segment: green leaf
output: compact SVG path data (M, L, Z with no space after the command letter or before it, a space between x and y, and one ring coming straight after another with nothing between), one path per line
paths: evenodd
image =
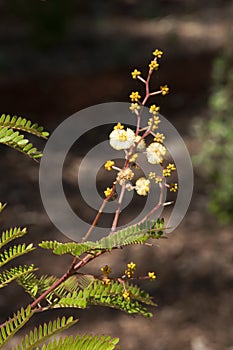
M55 241L44 241L39 244L41 248L53 250L53 253L59 255L68 254L66 253L71 254L75 256L79 256L86 252L90 251L91 250L95 247L95 242L78 243L74 242L66 243L62 243Z
M77 257L79 257L84 253L89 253L94 254L100 251L109 251L113 249L120 248L128 245L137 244L144 244L151 238L156 239L160 238L163 234L164 226L164 219L159 219L156 221L147 221L143 223L131 226L119 231L113 233L106 237L104 237L100 240L96 242L89 241L84 243L78 243L72 242L66 243L62 243L55 241L44 241L39 244L40 248L48 249L52 250L54 254L62 255L67 253Z
M39 287L40 281L35 274L31 272L20 276L16 279L16 281L19 285L23 287L26 292L27 292L34 300L39 291Z
M137 286L132 285L127 282L123 284L118 281L111 281L111 284L106 285L103 281L96 279L94 283L90 284L91 285L83 290L73 292L62 298L52 307L61 307L86 308L91 305L107 306L113 308L119 309L126 312L130 314L136 314L141 315L147 317L151 317L152 315L146 308L143 304L152 306L156 306L149 294L142 290ZM125 291L129 292L130 298L125 298L124 293Z
M17 257L21 256L30 252L34 250L36 248L34 248L32 243L28 245L24 244L21 244L9 247L8 250L4 250L4 252L0 254L0 267L1 267L6 264L10 261Z
M11 241L17 238L24 236L27 232L26 228L14 227L16 228L11 228L8 230L3 231L0 238L0 249L5 245L9 243Z
M38 350L93 350L114 350L119 341L119 338L114 338L112 339L108 336L100 336L96 335L96 336L85 334L87 335L78 335L75 339L72 334L71 336L67 336L64 338L56 339L41 347L36 349Z
M33 350L39 345L43 343L50 338L58 333L63 331L74 325L79 320L73 320L73 319L72 315L71 317L67 318L66 317L58 318L52 322L52 321L49 322L39 326L25 336L21 343L21 344L16 347L15 347L11 350Z
M49 132L43 131L44 130L42 126L40 126L36 123L32 124L33 123L25 118L15 116L11 117L12 116L3 114L0 118L0 127L6 127L11 129L15 129L26 132L32 134L33 134L39 137L46 138L49 136Z
M37 268L35 268L33 264L29 265L25 265L21 266L13 267L8 270L4 270L0 275L0 288L2 288L14 280L24 275L33 271L37 270Z
M43 131L43 127L39 126L24 118L14 116L12 117L3 114L0 118L0 143L4 144L26 155L35 160L38 158L42 157L42 153L34 147L32 143L30 143L28 139L27 140L24 135L19 132L26 132L46 139L49 134L47 132Z
M18 312L14 314L12 318L9 318L9 319L5 324L0 327L0 349L4 348L3 347L12 337L14 335L27 323L34 313L28 305L27 309L21 308Z
M10 147L15 149L20 152L23 153L33 159L40 157L42 157L42 153L35 148L27 139L24 139L24 135L20 135L18 131L14 133L13 129L9 129L5 127L1 129L0 130L0 143L4 144Z
M76 275L70 277L46 296L46 299L50 304L66 296L70 293L77 292L81 289L87 288L89 286L93 283L95 279L92 275L80 275L76 274ZM19 285L23 287L28 294L34 299L50 288L57 280L57 277L53 276L48 276L44 275L39 278L33 273L29 273L21 276L16 280Z

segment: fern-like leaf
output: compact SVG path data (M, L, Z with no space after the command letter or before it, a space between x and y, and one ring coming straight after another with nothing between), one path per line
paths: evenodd
M56 334L65 330L74 325L79 320L74 320L73 317L65 318L67 317L62 317L48 323L45 323L36 328L35 327L33 331L30 331L29 335L26 335L22 341L21 344L11 350L33 350L39 345L43 343L50 338Z
M53 276L54 275L48 276L44 275L39 278L33 273L28 273L30 274L23 275L18 278L16 280L19 285L23 287L26 292L34 299L50 288L58 279L57 277ZM51 304L52 300L60 298L72 290L67 290L64 288L64 284L69 282L66 281L60 285L54 290L46 296L46 300ZM71 279L75 278L76 282L76 286L77 285L77 281L75 277L73 276L69 278Z
M156 221L146 221L140 224L133 225L119 231L117 231L108 236L103 238L97 242L96 241L95 249L100 249L111 250L115 248L120 248L128 245L137 244L143 244L147 242L149 238L157 239L161 237L163 233L161 227L157 228L158 220ZM161 221L159 221L159 222L161 226Z
M11 241L17 238L24 236L27 232L26 228L14 227L16 228L11 228L8 230L4 230L6 231L2 232L0 239L0 249L5 245L9 243Z
M157 239L161 237L163 233L164 228L164 224L163 220L159 219L156 221L147 221L143 223L135 225L130 226L122 230L117 231L106 237L104 237L100 240L96 242L75 243L75 242L66 243L62 243L55 241L44 241L39 244L40 248L48 249L52 250L54 254L62 255L67 253L72 255L78 257L84 253L90 253L94 254L99 251L110 250L123 247L128 245L137 244L145 244L150 238Z
M9 249L2 251L4 252L0 254L0 267L1 267L17 257L24 255L34 250L36 248L34 248L32 243L28 245L24 244L14 245L15 246L10 246Z
M0 275L0 288L2 288L14 280L24 275L33 271L37 270L37 268L35 268L33 264L29 265L25 265L21 266L13 267L8 270L4 270Z
M111 284L106 285L101 281L97 280L87 288L78 292L74 292L69 294L65 297L61 298L54 307L65 307L82 308L86 308L91 305L95 305L106 306L122 310L130 314L138 314L147 317L151 317L152 315L142 304L153 306L157 306L152 300L149 294L140 289L139 287L125 283L125 285L117 281L111 281ZM124 295L125 290L129 293L129 298L125 298Z
M36 147L34 147L32 143L29 142L29 140L24 138L24 135L19 133L19 131L14 131L13 129L6 127L2 127L4 128L0 128L0 143L4 144L10 147L15 149L20 152L23 153L31 158L36 160L38 158L42 157L42 152L38 151Z
M77 293L81 290L90 287L92 283L94 283L95 279L94 276L90 275L74 275L76 276L72 276L63 283L47 296L47 300L55 302L60 299L65 297L70 294Z
M71 335L72 336L67 336L64 338L56 339L50 342L46 345L44 345L36 350L114 350L119 341L119 338L112 338L112 339L108 336L101 336L95 335L97 336L89 335L79 335L75 338Z
M44 131L44 128L36 123L33 123L29 120L25 118L14 116L7 115L3 114L0 118L0 128L6 127L12 129L23 131L28 133L33 134L39 137L46 138L49 134L48 132Z
M28 305L27 309L21 308L18 312L14 314L12 318L5 322L5 324L0 327L0 349L2 349L4 345L8 342L10 338L18 332L29 320L32 316L33 315L33 311L31 309Z
M34 299L38 295L39 291L40 280L37 277L33 272L32 272L22 275L16 279L16 281L19 285L23 287L26 292Z
M71 276L54 290L46 296L46 300L51 304L66 296L70 293L77 292L82 289L89 287L93 283L95 279L92 275L77 275ZM38 279L35 273L29 273L21 276L16 280L19 285L23 287L26 292L34 299L50 288L57 280L57 277L53 276L48 276L44 275L39 278Z
M41 248L53 250L53 253L59 255L68 254L66 253L71 254L78 257L84 253L89 252L93 249L95 248L95 242L78 243L74 242L66 243L62 243L55 241L44 241L39 244Z

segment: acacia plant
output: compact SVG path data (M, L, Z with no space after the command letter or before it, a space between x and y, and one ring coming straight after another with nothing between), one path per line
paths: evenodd
M208 119L196 119L194 125L195 136L200 146L200 150L193 158L196 169L205 184L204 188L208 198L208 208L211 213L214 214L221 223L226 224L233 221L232 213L233 209L233 199L232 195L233 187L233 167L232 163L233 149L233 140L232 136L233 126L232 122L233 100L233 80L232 55L230 50L230 55L226 53L225 57L218 57L214 62L212 75L211 94L209 100L209 110L210 114ZM208 139L206 141L206 135L208 135Z
M136 69L132 72L132 78L140 80L145 87L145 97L141 97L138 91L134 91L130 95L131 102L130 109L137 119L136 129L125 128L118 122L109 136L111 147L120 151L124 151L124 163L122 168L116 166L114 160L106 160L105 167L106 171L115 171L116 175L114 183L104 191L105 199L88 232L83 232L83 241L62 243L57 241L42 241L37 248L32 244L20 244L14 243L18 238L27 234L27 228L13 227L2 232L0 240L0 262L2 270L0 276L0 288L4 287L14 281L26 291L31 297L31 303L23 306L0 325L0 348L4 347L11 338L33 317L46 310L61 308L85 309L93 305L99 305L118 309L132 315L152 316L147 307L156 305L151 296L135 283L139 280L155 280L156 276L153 271L149 271L142 276L138 276L136 272L136 264L131 260L123 270L122 275L112 278L111 273L112 269L111 262L107 265L102 267L99 275L82 273L82 268L108 252L123 248L130 245L146 244L149 239L155 240L164 236L165 226L163 218L153 219L153 215L159 207L167 205L162 199L163 190L167 188L172 192L176 192L178 188L177 183L169 183L168 178L176 169L174 164L166 161L167 150L163 142L166 136L158 132L160 120L158 106L154 104L149 105L149 115L147 127L141 127L141 113L148 100L158 94L166 95L170 89L166 85L161 87L156 91L150 91L150 82L152 74L158 69L162 51L156 49L153 53L154 57L149 64L147 79L143 78L141 72ZM101 335L81 335L50 339L54 335L70 327L76 323L77 319L61 317L37 327L29 332L14 349L93 349L115 349L119 339ZM0 142L17 150L37 161L42 157L42 153L35 148L23 134L27 133L46 139L49 134L37 124L33 124L25 118L3 115L0 119ZM150 190L152 182L156 183L160 192L160 197L153 209L138 224L117 230L118 222L125 191L135 191L140 196L146 196ZM54 275L38 276L38 267L32 265L16 265L7 269L3 267L9 262L20 256L30 253L33 249L46 249L57 255L68 254L71 258L70 264L60 278ZM117 199L117 207L109 234L97 241L89 240L103 209L114 196L117 185L120 190ZM161 175L151 172L142 177L135 179L134 169L137 162L138 152L144 153L147 163L161 165ZM149 134L154 140L147 145L146 141ZM0 211L7 205L0 203Z

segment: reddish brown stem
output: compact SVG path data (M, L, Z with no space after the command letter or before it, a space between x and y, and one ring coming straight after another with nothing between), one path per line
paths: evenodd
M30 304L31 308L32 309L36 309L35 311L44 311L41 309L37 309L36 308L40 302L46 298L46 296L59 286L61 284L64 282L70 277L75 274L78 269L82 267L86 264L91 260L104 253L106 252L99 252L99 253L93 256L93 255L88 254L80 261L76 264L77 260L75 256L70 267L68 271L64 274L49 288ZM6 325L8 321L6 321L0 325L0 329Z

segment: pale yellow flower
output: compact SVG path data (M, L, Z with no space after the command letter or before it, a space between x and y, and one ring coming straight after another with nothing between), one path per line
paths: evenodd
M163 143L163 142L165 138L164 134L160 133L156 133L154 139L154 141L159 143Z
M140 110L140 105L137 103L131 103L130 110L134 113L136 111Z
M176 169L175 165L173 163L170 163L167 165L167 169L169 169L173 171L177 170Z
M129 291L125 291L122 295L125 300L130 300L131 294Z
M149 163L154 164L158 164L162 162L166 154L166 149L161 143L155 142L149 145L146 150L147 154L147 158Z
M174 184L170 184L170 192L177 192L178 188L178 184L176 183L172 183Z
M112 192L112 188L106 187L108 188L104 191L105 197L108 197Z
M141 75L141 72L136 69L134 69L134 70L131 74L133 79L137 79L137 77Z
M133 179L134 175L133 171L129 168L125 168L127 169L122 169L117 175L117 181L118 181L120 185L124 185L126 181L131 181Z
M155 172L150 172L148 176L149 179L155 179L156 175Z
M115 162L110 160L108 160L104 165L105 169L109 171L113 170L112 169L112 166L114 166Z
M150 70L154 71L152 70L158 70L159 66L159 64L155 61L154 60L150 62L149 66Z
M151 280L155 280L156 278L156 276L154 272L148 272L148 276L150 279Z
M118 124L114 126L114 130L119 130L124 129L124 127L119 121Z
M138 91L134 92L132 92L130 96L131 101L134 102L138 102L138 101L141 97Z
M149 113L156 114L159 112L160 108L161 107L157 106L154 104L155 105L151 105L149 111Z
M165 95L169 93L169 89L167 85L163 85L165 86L160 86L160 88L162 95Z
M135 270L136 268L136 264L133 262L131 262L127 264L128 269Z
M145 196L147 195L150 189L150 180L149 180L144 177L142 177L137 180L135 186L136 184L135 188L138 195Z
M155 179L155 183L157 184L162 182L162 177L158 177L158 175Z
M171 176L171 170L169 169L163 169L163 176L167 177Z
M158 58L161 58L163 54L163 51L156 49L153 53L154 56Z
M138 157L138 154L136 153L135 152L129 160L130 164L131 163L137 162L136 161Z
M117 150L121 150L130 148L134 143L135 135L134 131L129 128L126 129L128 130L117 129L113 130L110 135L110 143L111 147Z

